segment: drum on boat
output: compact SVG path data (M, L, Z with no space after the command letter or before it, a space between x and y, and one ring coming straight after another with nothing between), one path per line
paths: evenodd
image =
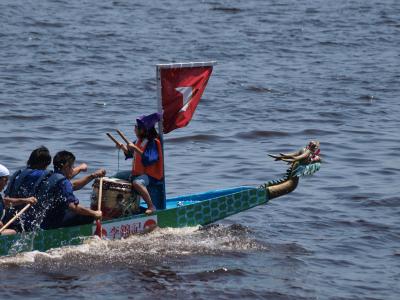
M139 212L139 207L140 199L136 192L132 189L132 185L129 181L113 178L103 177L103 185L102 202L101 209L103 213L103 220L107 220L131 215ZM97 211L97 206L100 180L98 177L93 184L93 189L91 199L91 208Z

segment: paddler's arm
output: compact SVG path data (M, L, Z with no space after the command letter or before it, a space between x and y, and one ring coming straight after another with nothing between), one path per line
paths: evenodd
M60 183L60 188L62 199L64 199L66 206L67 207L77 214L80 215L92 216L96 219L98 219L102 217L102 212L100 211L96 211L80 206L79 201L79 199L75 196L73 192L73 188L72 183L68 180L66 179Z
M33 205L37 203L37 199L35 197L21 198L11 198L6 196L5 198L4 196L4 203L6 207L16 206L21 205L29 204Z
M81 172L86 172L88 167L86 163L83 163L73 169L73 172L72 177L74 177L80 173Z
M106 170L104 169L100 169L98 170L97 170L93 173L89 175L83 177L72 181L73 190L75 191L81 189L94 179L96 178L103 177L106 175Z
M90 216L97 220L102 218L102 211L99 210L99 211L92 210L88 208L83 207L78 204L70 203L68 206L70 210L71 210L77 214L80 215Z
M1 236L8 235L13 235L17 233L15 230L11 229L7 229L3 230L0 234ZM0 220L0 230L4 225Z

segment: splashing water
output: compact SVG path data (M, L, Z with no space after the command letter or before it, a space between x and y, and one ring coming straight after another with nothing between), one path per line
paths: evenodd
M81 246L69 246L53 249L46 252L40 252L36 251L18 254L0 259L0 267L15 266L45 269L52 271L63 269L77 268L110 267L134 266L161 262L167 259L185 257L193 254L202 255L216 255L247 251L262 250L266 247L254 239L246 227L239 225L231 225L229 226L187 227L178 229L174 228L157 229L150 233L146 234L134 235L122 240L101 240L97 237L92 237L86 240Z

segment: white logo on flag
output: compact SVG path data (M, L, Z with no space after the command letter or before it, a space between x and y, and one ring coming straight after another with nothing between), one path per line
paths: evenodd
M193 95L193 89L190 85L189 87L177 87L176 90L183 95L183 106L180 110L180 112L185 111L186 111L189 105Z

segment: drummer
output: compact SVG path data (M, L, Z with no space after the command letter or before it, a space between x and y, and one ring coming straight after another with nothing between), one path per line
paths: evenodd
M137 191L147 204L146 214L150 214L157 210L153 203L150 195L148 191L147 186L152 182L161 180L164 176L163 163L163 155L161 145L158 134L155 128L155 124L159 121L161 117L159 113L154 113L146 116L141 116L136 119L135 132L137 139L134 143L132 141L126 145L121 143L117 144L117 148L121 149L125 152L126 159L133 158L131 178L133 188Z

